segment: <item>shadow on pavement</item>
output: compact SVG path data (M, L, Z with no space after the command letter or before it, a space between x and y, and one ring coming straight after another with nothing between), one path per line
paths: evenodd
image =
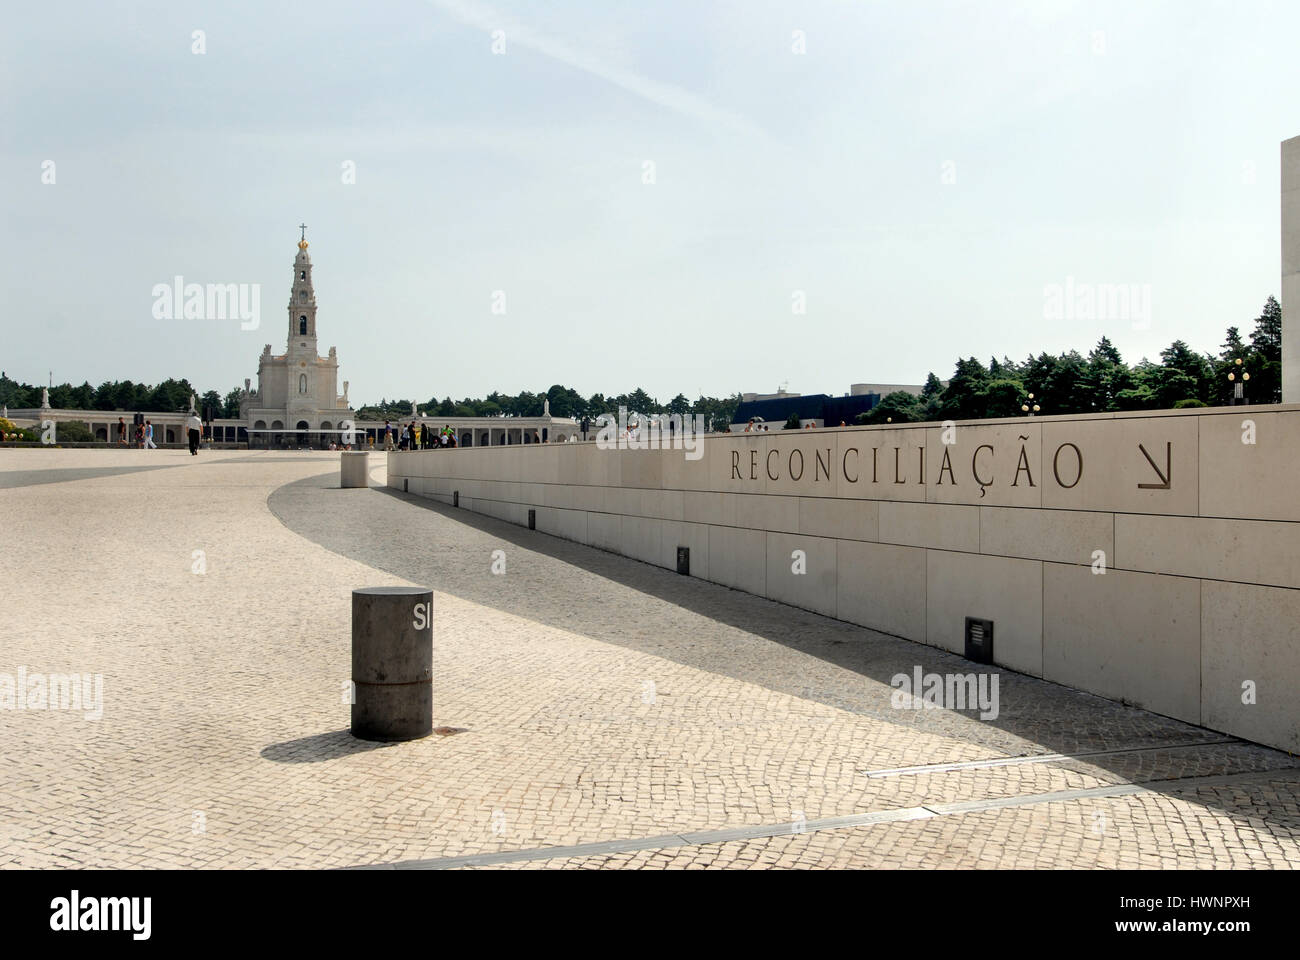
M967 674L990 670L944 650L891 636L423 498L379 486L357 494L344 512L324 492L336 479L313 477L279 487L268 499L269 508L289 529L343 556L439 591L543 624L887 722L986 746L990 758L1058 754L1084 757L1059 761L1064 768L1097 773L1098 767L1132 783L1299 768L1298 757L997 666L1000 708L997 719L979 720L977 710L892 708L890 678L914 672ZM509 571L528 570L527 577L491 575L491 550L509 546ZM702 637L701 617L714 622Z

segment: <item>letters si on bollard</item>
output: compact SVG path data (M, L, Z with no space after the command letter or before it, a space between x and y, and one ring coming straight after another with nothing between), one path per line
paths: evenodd
M356 589L352 593L352 677L354 692L351 710L351 734L360 739L379 741L401 741L421 738L432 733L432 592L431 588L394 586Z

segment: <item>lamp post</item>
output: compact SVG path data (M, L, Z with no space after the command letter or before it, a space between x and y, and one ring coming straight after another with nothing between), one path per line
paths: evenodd
M1031 391L1027 396L1027 402L1021 406L1022 412L1031 417L1040 411L1040 406L1034 402L1034 395Z
M1250 374L1242 368L1243 360L1238 357L1233 365L1237 368L1229 372L1228 379L1233 385L1233 398L1232 405L1242 405L1247 403L1244 394L1244 385L1250 378Z

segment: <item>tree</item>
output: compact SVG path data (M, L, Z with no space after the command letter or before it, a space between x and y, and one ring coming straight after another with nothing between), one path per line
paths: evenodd
M1213 380L1210 391L1210 400L1216 405L1230 405L1233 397L1233 381L1228 380L1229 372L1239 376L1236 360L1242 360L1244 371L1250 371L1254 350L1243 341L1238 327L1232 326L1227 329L1223 346L1218 357L1211 364L1213 371Z
M94 409L102 411L111 411L116 409L115 404L116 383L106 381L99 386L95 391L93 405Z
M1072 350L1057 357L1040 391L1034 390L1035 398L1044 408L1043 413L1060 414L1069 414L1092 411L1089 408L1090 400L1087 394L1086 371L1085 361L1077 351Z
M1021 407L1024 402L1023 398L1025 394L1022 384L1018 381L1006 379L998 379L990 382L983 392L984 416L991 418L1008 418L1022 415Z
M638 387L627 398L627 405L629 412L634 411L647 414L659 412L659 404L642 389Z
M1247 387L1247 397L1254 403L1280 403L1282 399L1281 380L1281 358L1282 316L1280 304L1273 296L1269 296L1251 335L1252 355L1246 358L1246 366L1251 375L1251 380Z
M1022 368L1021 380L1028 392L1032 392L1038 397L1044 397L1049 382L1053 378L1058 361L1056 357L1044 352L1037 357L1029 356ZM1052 412L1060 412L1058 409Z
M565 417L576 418L581 416L586 404L584 398L574 390L555 383L551 386L544 396L549 401L551 414L557 417Z
M73 388L70 392L69 406L76 409L80 409L89 410L93 409L94 390L87 381L80 386Z
M70 443L77 442L86 442L93 441L94 437L86 423L75 421L59 421L55 426L55 437L56 443L66 442Z
M1187 399L1200 400L1195 394L1198 388L1196 380L1190 375L1172 366L1162 365L1153 369L1148 380L1149 387L1154 397L1154 405L1156 409L1172 409L1179 401Z
M919 397L906 391L895 391L886 395L869 411L854 418L859 423L873 424L914 422L918 420L922 405Z
M227 393L222 406L222 414L223 418L230 419L238 418L239 412L240 401L242 397L242 388L236 387Z
M942 395L944 388L941 382L934 373L930 371L921 390L921 400L918 410L918 417L924 421L933 421L941 419L941 409Z
M1125 411L1149 409L1155 409L1158 405L1155 391L1153 385L1161 368L1144 357L1132 372L1132 386L1119 391L1116 397L1117 409Z
M1087 405L1084 412L1107 412L1119 409L1117 400L1119 392L1132 388L1133 380L1130 370L1123 362L1120 353L1104 335L1088 356L1081 386L1084 401Z
M1107 336L1103 336L1089 354L1089 361L1099 360L1118 365L1123 363L1120 352L1114 346Z
M735 412L740 402L740 394L735 394L725 399L701 396L697 399L691 412L696 415L703 416L706 432L726 431L734 419Z
M0 405L17 408L32 406L27 400L27 388L8 377L4 372L0 370ZM16 428L7 432L16 432Z
M134 390L135 401L119 405L121 409L152 410L169 412L189 410L190 396L195 392L187 380L177 380L169 378L150 390L147 385L141 384L138 390ZM199 403L200 410L204 404Z
M975 357L964 360L958 360L954 374L943 394L940 406L940 412L945 419L974 419L983 416L983 403L982 394L988 382L988 372Z
M1206 357L1196 353L1183 340L1177 340L1160 353L1164 366L1173 373L1181 374L1188 381L1183 387L1177 388L1173 385L1183 382L1171 374L1160 377L1156 396L1169 399L1167 403L1161 401L1161 408L1172 407L1173 403L1186 397L1206 402L1210 395L1213 375L1209 361ZM1175 395L1175 389L1184 390L1181 394Z

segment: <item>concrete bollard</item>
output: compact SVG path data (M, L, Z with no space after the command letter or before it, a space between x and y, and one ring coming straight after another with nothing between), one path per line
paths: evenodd
M420 587L371 587L352 591L352 680L351 733L356 738L375 741L401 741L421 738L432 733L432 589Z
M340 483L342 488L364 488L368 486L368 451L343 451L341 455L340 476Z

